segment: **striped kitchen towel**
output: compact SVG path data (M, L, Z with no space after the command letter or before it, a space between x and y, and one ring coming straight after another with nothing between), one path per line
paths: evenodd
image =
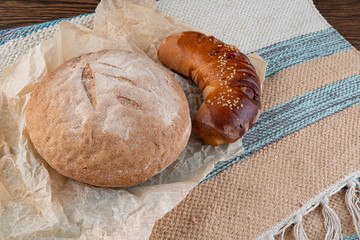
M255 1L161 0L157 2L157 9L166 15L177 18L193 27L212 33L216 37L228 43L236 45L245 53L256 52L269 63L263 88L262 113L258 122L243 138L244 151L241 155L227 161L217 163L213 170L184 200L155 224L150 239L275 239L279 238L290 239L356 239L356 234L360 229L360 211L358 190L360 173L360 53L326 22L310 0L285 0ZM0 31L0 70L28 52L30 48L54 35L59 21L15 29ZM77 17L69 20L91 28L94 15L90 14Z

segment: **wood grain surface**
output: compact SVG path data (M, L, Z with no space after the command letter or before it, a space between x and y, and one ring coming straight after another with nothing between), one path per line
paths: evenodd
M95 9L100 0L0 0L0 30L30 25L63 18L72 17L82 14L94 12ZM359 50L360 48L360 0L313 0L316 6L320 12L332 26L336 29L354 46Z
M313 0L316 6L320 12L331 25L343 36L355 47L360 51L360 0Z

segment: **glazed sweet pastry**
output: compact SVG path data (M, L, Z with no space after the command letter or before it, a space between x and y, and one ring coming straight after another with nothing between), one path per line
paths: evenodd
M160 46L158 50L158 58L161 63L179 73L193 80L199 87L202 90L204 101L193 120L193 128L196 134L207 143L213 145L219 145L225 143L233 143L243 136L255 123L260 115L261 99L261 84L254 68L247 57L243 54L235 47L224 43L212 36L207 36L201 33L189 31L176 34L167 37Z

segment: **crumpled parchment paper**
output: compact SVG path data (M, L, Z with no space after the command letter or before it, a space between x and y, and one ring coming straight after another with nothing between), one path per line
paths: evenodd
M54 38L43 42L13 64L5 68L0 83L0 238L9 239L55 239L59 238L74 239L148 239L154 223L181 201L212 169L216 161L227 160L238 155L243 151L241 140L235 143L214 147L205 144L192 132L188 145L173 164L150 180L140 185L128 188L103 188L87 185L62 176L50 167L39 155L33 147L25 129L24 113L31 93L38 82L48 73L67 60L85 53L106 49L125 49L145 54L157 62L156 53L157 49L163 39L170 34L186 30L193 30L190 27L155 10L155 1L147 0L128 1L116 0L103 0L97 7L93 30L64 21L59 24L59 30ZM174 75L187 95L192 118L202 103L201 92L194 83L174 73ZM249 56L262 80L264 80L266 64L257 54Z

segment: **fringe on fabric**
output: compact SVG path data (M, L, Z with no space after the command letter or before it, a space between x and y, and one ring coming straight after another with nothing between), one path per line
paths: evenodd
M357 180L355 180L350 182L347 186L348 188L345 197L345 202L348 210L352 217L353 223L357 234L360 239L360 200L358 196L359 192L356 188L358 188L360 184Z
M298 221L299 222L295 223L294 230L294 235L295 239L300 240L308 240L308 238L304 229L302 225L302 216L299 216Z
M341 223L336 213L329 205L329 200L326 196L322 202L322 213L324 217L324 226L327 231L326 233L325 240L333 240L338 239L342 240L343 239L341 231Z
M283 221L272 229L256 239L261 240L271 240L275 239L275 236L280 235L282 240L284 240L284 236L287 229L291 226L293 226L293 234L296 240L308 240L305 229L302 224L302 218L310 212L318 207L322 206L322 213L324 217L324 225L326 232L325 240L338 240L343 239L341 227L341 223L337 214L329 205L329 197L330 197L346 187L345 202L350 215L351 215L355 229L360 239L360 201L359 197L360 191L357 189L360 188L360 182L358 181L356 176L360 176L360 172L359 172L344 180L328 189L321 194L310 200L306 205Z

